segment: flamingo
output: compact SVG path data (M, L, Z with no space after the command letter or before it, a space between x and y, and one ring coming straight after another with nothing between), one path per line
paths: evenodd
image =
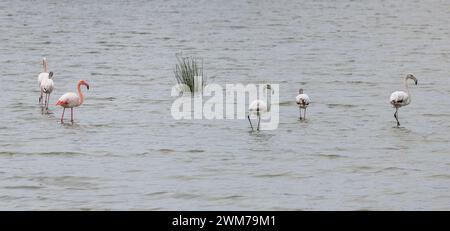
M394 114L394 116L397 122L397 127L401 126L400 125L398 118L398 109L403 106L410 104L411 100L411 96L407 82L408 78L414 80L416 86L418 83L418 81L416 77L412 74L408 74L405 78L404 82L406 90L406 92L402 91L396 91L391 94L390 98L390 102L395 109L396 107L396 110Z
M306 110L311 101L308 95L303 93L303 89L299 89L299 95L296 96L296 102L299 107L300 113L300 120L302 120L301 111L301 109L304 109L304 115L303 119L306 119Z
M258 124L257 129L259 132L260 126L261 113L262 114L267 112L270 110L270 106L269 97L266 97L266 102L262 101L264 100L257 99L259 100L255 100L249 105L248 112L248 119L253 132L253 127L250 119L250 115L254 115L256 114L258 118ZM267 95L267 93L266 91L271 89L271 85L270 84L266 84L268 85L264 86L264 94Z
M88 91L89 89L89 84L84 80L79 80L77 85L77 89L78 95L77 94L72 92L66 93L60 97L56 104L61 106L64 108L62 114L61 119L61 123L65 123L63 121L64 117L64 113L66 108L70 108L71 110L71 121L73 124L73 108L79 106L83 103L84 99L83 93L81 91L81 85L85 85Z
M48 79L49 77L48 66L47 59L44 57L42 61L43 65L43 72L41 72L38 76L38 83L40 88L41 88L41 84L44 79ZM42 90L41 90L39 99L39 103L41 103L42 102L43 94Z
M53 75L53 72L49 72L48 74L48 78L44 78L41 82L40 86L41 92L41 96L43 92L44 93L46 94L45 97L45 102L44 107L47 111L48 110L48 106L50 94L51 94L54 88L54 83L52 79Z

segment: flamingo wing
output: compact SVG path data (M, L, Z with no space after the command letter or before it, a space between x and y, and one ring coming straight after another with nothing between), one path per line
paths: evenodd
M249 109L248 109L250 113L259 112L265 112L267 111L267 107L266 103L262 100L255 100L249 105Z
M41 84L44 79L48 79L49 77L49 73L45 72L43 72L39 74L38 77L38 82L40 86Z
M308 95L306 94L299 94L296 98L296 103L299 105L309 105L311 101Z
M51 93L53 91L54 87L54 83L52 79L46 78L48 79L43 79L40 86L42 92L47 93Z
M76 93L70 92L71 93L67 93L60 97L56 104L57 105L59 105L63 107L70 108L79 106L79 102L80 98L79 97Z
M406 92L402 91L396 91L392 93L390 97L390 103L393 105L402 105L400 106L407 105L409 102L409 96Z

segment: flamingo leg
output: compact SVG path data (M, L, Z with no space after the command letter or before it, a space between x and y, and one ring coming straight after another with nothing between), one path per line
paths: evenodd
M47 109L48 109L48 95L46 92L45 97L44 108Z
M248 114L248 119L251 127L252 129L253 132L253 128L250 118L250 116Z
M300 118L298 119L302 120L302 114L300 106L299 108Z
M50 93L47 94L47 99L46 110L48 110L49 101L50 97Z
M396 108L396 113L395 111L394 116L397 122L397 127L401 126L400 125L398 118L398 108Z
M71 108L71 122L73 123L74 122L73 117L73 108Z
M39 104L42 104L43 92L41 91L39 99Z
M303 117L306 121L306 107L304 110L304 117Z
M257 129L259 132L260 128L260 116L258 113L258 124Z
M64 107L63 110L61 118L61 122L63 125L64 121L63 121L65 109Z

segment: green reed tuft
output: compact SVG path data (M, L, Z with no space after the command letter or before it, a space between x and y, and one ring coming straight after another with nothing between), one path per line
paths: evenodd
M196 91L200 90L202 91L206 81L203 71L203 60L198 58L192 57L184 57L180 55L176 55L178 63L177 63L174 71L175 77L179 85L180 84L185 84L193 95ZM197 86L196 90L196 86L199 80L201 80L201 86Z

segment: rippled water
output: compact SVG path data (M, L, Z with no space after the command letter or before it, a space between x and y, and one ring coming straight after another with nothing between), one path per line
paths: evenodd
M0 1L0 68L2 72L0 110L0 209L83 209L239 210L243 209L348 210L429 210L450 210L450 84L450 1L247 1L80 1ZM247 120L173 120L169 112L174 98L170 96L170 88L175 82L173 71L176 61L175 54L181 51L185 54L203 57L209 83L258 83L266 81L280 84L280 124L277 130L251 133ZM78 79L87 79L91 86L83 105L75 110L75 125L61 125L58 120L62 110L53 105L61 94L74 90ZM50 115L42 115L38 103L37 75L41 70L41 57L47 56L56 87L51 99ZM411 71L419 78L419 85L411 87L412 103L399 111L402 127L397 129L388 97L393 90L403 90L403 77ZM308 121L300 121L294 100L300 86L304 88L313 101L308 111Z

